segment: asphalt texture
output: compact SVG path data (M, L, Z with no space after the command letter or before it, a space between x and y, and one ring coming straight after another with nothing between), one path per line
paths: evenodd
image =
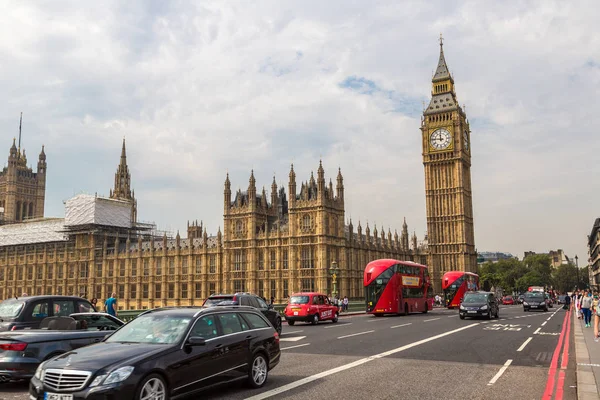
M521 306L501 306L499 319L459 319L457 310L436 309L426 314L413 314L406 316L375 317L370 315L357 315L341 317L338 323L322 322L315 326L301 323L291 326L284 324L281 340L282 356L280 364L270 372L266 386L256 390L246 388L243 383L235 383L207 390L200 395L204 399L335 399L508 399L577 399L573 331L568 334L568 355L562 360L565 350L557 346L564 326L566 311L556 307L547 311L524 312ZM22 383L0 384L0 399L28 399L26 384ZM555 357L556 373L551 368L555 351L559 353ZM562 337L567 337L566 329Z

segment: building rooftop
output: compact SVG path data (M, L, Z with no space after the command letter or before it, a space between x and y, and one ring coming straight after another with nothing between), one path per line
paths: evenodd
M4 246L41 243L48 242L59 242L68 240L65 230L65 222L63 218L46 218L42 219L30 220L21 223L4 225L0 226L0 246Z

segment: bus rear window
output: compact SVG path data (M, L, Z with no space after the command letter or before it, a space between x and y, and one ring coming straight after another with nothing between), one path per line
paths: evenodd
M308 304L309 302L309 296L292 296L289 301L289 304Z

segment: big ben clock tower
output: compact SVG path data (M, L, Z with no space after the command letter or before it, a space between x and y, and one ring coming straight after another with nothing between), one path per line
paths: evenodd
M470 129L466 114L457 101L453 79L448 70L443 51L443 40L440 35L440 52L438 65L432 80L432 98L424 112L421 123L423 158L425 178L427 221L429 256L428 263L432 271L435 291L441 291L441 278L445 272L453 270L476 272L477 265L474 238L472 197L470 168L471 162Z

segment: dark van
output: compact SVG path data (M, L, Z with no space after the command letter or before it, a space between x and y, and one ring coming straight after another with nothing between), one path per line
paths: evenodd
M57 316L68 316L74 313L95 312L97 311L89 301L83 298L75 296L56 296L49 295L45 296L31 296L10 298L0 302L0 331L11 331L25 329L38 329L43 318Z

